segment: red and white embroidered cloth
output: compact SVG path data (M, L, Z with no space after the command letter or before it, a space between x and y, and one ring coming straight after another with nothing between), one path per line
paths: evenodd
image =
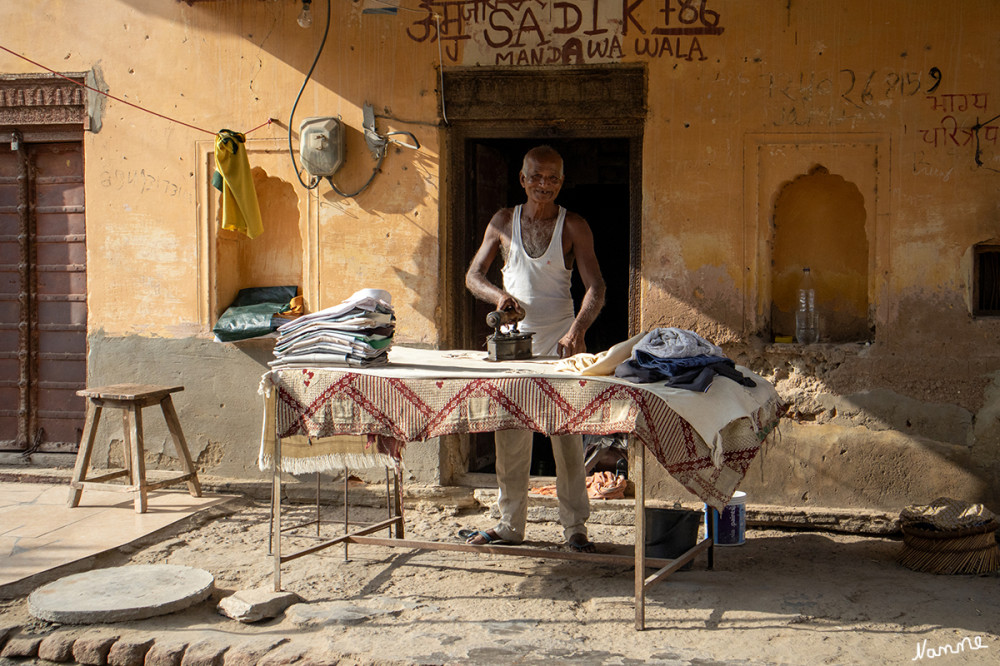
M707 503L721 510L730 498L769 432L776 426L781 407L772 386L744 368L760 386L754 394L726 378L716 379L733 385L720 387L717 397L682 390L673 400L671 391L654 390L657 385L633 384L611 377L584 376L554 371L554 360L488 363L480 352L419 350L396 347L390 353L390 365L366 370L341 367L278 369L264 375L261 388L266 404L260 461L262 470L273 465L273 443L269 430L283 441L281 470L294 472L321 471L332 452L323 447L321 438L339 435L367 435L379 441L384 459L399 459L403 444L449 434L524 429L549 434L603 434L632 432L674 478ZM285 449L285 438L309 438L306 445ZM722 450L715 465L708 439L716 439ZM717 424L704 424L705 415L723 414ZM733 386L748 395L734 400Z

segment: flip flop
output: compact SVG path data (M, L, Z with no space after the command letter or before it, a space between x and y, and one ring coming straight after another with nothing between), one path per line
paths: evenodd
M493 537L483 530L461 529L458 533L459 537L467 542L474 537L479 536L485 540L485 544L469 544L472 545L477 545L498 544L507 543L501 538L497 537Z
M579 553L596 552L596 545L594 542L587 540L586 542L579 543L567 540L566 545L574 551Z

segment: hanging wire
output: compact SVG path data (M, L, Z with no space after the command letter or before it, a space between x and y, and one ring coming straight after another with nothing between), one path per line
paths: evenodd
M441 19L440 15L435 13L434 16L437 22L437 37L439 57L439 71L442 117L445 125L449 125L447 117L445 103L444 79L443 74L444 67L443 56L443 52L441 40Z
M302 186L308 190L312 190L319 186L320 180L317 178L308 184L301 178L301 170L298 165L294 153L292 139L292 132L294 115L302 95L313 73L323 51L328 36L331 19L331 1L327 0L327 9L325 25L323 36L319 47L303 82L294 101L289 117L288 128L288 145L289 155L291 159L296 176Z
M156 112L113 95L107 92L93 87L64 75L0 44L0 50L2 50L73 84L104 96L131 107L160 118L195 130L215 136L217 132L205 129ZM269 124L274 120L269 118L266 122L244 133L248 134Z
M331 176L326 177L326 179L334 191L340 196L344 198L351 198L363 192L372 182L380 169L386 152L384 148L379 151L378 160L371 174L368 179L359 189L352 193L346 193L340 190L338 186L334 182Z

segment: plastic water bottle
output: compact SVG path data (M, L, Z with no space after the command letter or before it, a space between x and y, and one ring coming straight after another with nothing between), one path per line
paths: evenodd
M795 317L796 327L796 339L801 344L813 344L819 342L819 333L818 316L815 305L815 295L810 268L805 266L798 291L798 303Z

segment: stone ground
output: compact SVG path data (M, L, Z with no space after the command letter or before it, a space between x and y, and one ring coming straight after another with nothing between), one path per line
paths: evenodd
M237 591L272 586L273 562L267 557L268 503L246 499L178 527L158 540L101 555L94 568L157 563L180 564L204 569L216 576L213 598L180 612L145 620L101 625L61 626L32 618L25 597L0 602L0 664L86 663L91 664L600 664L884 664L928 661L937 664L996 664L1000 658L1000 575L945 576L909 571L894 561L902 545L898 539L826 532L750 529L743 546L716 549L715 569L708 572L702 555L691 570L678 572L648 592L645 632L634 630L633 578L630 568L568 561L351 545L347 561L340 546L284 564L282 586L303 599L278 617L247 625L218 614L218 600ZM453 541L459 528L491 526L487 510L443 507L424 501L407 510L407 537ZM591 536L604 552L631 552L632 526L591 523ZM561 542L561 529L551 521L529 523L529 537L538 547ZM381 521L387 510L351 506L352 521ZM313 510L298 505L286 514L305 519ZM338 519L343 507L328 507L327 518ZM328 525L323 533L334 534L338 526Z

